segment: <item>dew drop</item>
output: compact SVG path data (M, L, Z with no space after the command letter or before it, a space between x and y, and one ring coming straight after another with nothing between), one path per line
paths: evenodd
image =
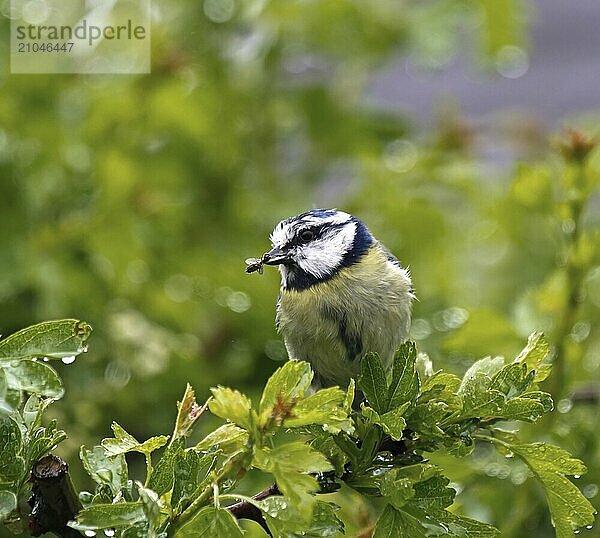
M76 359L76 357L74 356L66 356L61 359L61 361L65 364L72 364Z
M593 525L588 525L587 524L586 529L591 530L593 527Z
M85 530L84 533L84 535L90 538L94 537L96 536L96 532L92 530Z
M580 532L580 529L576 529L573 531L575 535L580 534L581 530Z
M105 529L104 532L105 536L110 537L116 536L115 535L115 530L113 529Z
M580 475L576 475L578 474L574 475L573 476L574 479L578 479L582 476Z
M43 361L46 362L50 361L49 360L49 358L47 357L43 357Z

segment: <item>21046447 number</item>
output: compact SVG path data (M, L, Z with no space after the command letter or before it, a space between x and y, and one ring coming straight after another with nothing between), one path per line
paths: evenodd
M44 42L40 43L36 42L19 42L17 49L18 53L58 52L62 52L71 53L75 42L66 42L60 43Z

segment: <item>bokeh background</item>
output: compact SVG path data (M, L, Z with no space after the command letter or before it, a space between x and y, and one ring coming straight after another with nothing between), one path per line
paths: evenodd
M515 356L532 330L544 330L552 341L560 373L544 388L554 390L557 410L541 427L522 427L524 438L557 442L586 461L590 471L577 482L592 503L600 507L600 457L597 434L600 372L600 200L594 188L600 177L600 153L595 149L583 165L563 160L557 148L569 126L591 137L597 132L600 107L599 4L593 0L468 0L253 0L153 1L151 76L9 75L9 1L1 0L0 19L0 332L4 335L40 320L70 317L82 318L94 326L89 353L71 365L58 365L66 386L66 397L50 411L70 437L60 448L80 488L87 484L77 459L80 444L97 444L115 419L139 439L171 431L178 399L189 381L202 401L216 383L236 387L257 398L263 382L287 356L273 324L279 278L271 267L262 276L244 274L244 259L267 250L269 232L280 219L314 207L337 207L358 215L411 270L419 301L415 304L412 336L437 367L461 374L473 360L488 355ZM455 481L460 511L499 526L508 537L552 536L542 493L519 464L477 449L467 464L433 455ZM345 514L350 535L368 524L373 511L355 504ZM206 431L218 423L207 417L198 429Z

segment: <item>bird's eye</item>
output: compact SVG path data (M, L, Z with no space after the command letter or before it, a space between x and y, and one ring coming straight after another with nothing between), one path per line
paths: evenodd
M313 239L314 237L314 232L310 230L303 230L299 235L301 241L305 243L307 243Z

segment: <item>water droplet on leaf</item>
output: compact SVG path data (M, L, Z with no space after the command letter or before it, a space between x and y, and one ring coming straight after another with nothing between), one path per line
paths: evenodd
M60 360L65 364L72 364L76 359L76 357L74 356L67 356L65 357L64 357Z

